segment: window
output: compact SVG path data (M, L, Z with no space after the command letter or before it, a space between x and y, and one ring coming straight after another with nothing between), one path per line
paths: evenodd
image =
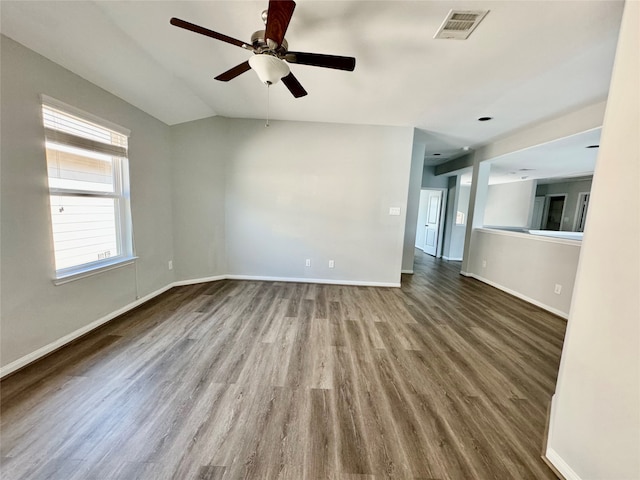
M43 97L42 111L46 142L46 153L56 274L57 280L68 280L124 263L130 263L133 259L133 247L129 200L128 163L127 155L128 131L48 98Z

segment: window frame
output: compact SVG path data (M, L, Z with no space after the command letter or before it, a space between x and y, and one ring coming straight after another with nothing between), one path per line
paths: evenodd
M49 180L48 159L47 163L47 180L49 200L49 220L53 258L54 277L53 282L58 285L134 263L136 259L133 236L133 229L130 204L130 193L128 151L127 147L126 156L120 156L112 155L113 192L103 192L71 188L49 187ZM56 268L51 200L53 196L66 197L110 198L114 200L114 219L116 235L116 243L119 254L115 256L60 269ZM127 129L60 101L41 94L41 116L43 108L49 107L91 123L127 137L127 144L131 131ZM46 144L48 140L43 115L41 125L45 131L44 138ZM86 151L92 151L89 147Z

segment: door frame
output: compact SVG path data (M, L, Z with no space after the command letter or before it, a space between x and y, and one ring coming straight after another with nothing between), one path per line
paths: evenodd
M578 225L580 218L580 206L582 202L585 197L589 197L587 201L587 212L588 210L588 204L590 200L591 191L586 191L584 192L578 192L578 199L576 205L576 209L574 217L573 227L573 231L577 231ZM584 220L586 221L586 211ZM583 229L584 231L584 224Z
M438 227L438 236L436 252L436 258L441 258L442 256L445 224L445 220L447 209L446 210L449 188L431 187L422 187L420 192L427 190L438 191L442 191L442 196L440 210L440 215ZM426 227L423 224L422 228ZM425 249L419 248L423 251ZM415 239L414 242L415 245Z

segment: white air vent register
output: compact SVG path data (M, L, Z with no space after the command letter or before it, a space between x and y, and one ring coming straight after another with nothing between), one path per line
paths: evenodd
M464 11L450 10L447 16L436 33L433 38L444 39L459 39L463 40L468 38L489 11Z

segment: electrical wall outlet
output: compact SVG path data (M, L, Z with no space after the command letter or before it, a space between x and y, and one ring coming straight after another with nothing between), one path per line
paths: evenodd
M554 293L557 294L561 294L562 289L562 285L558 284L555 284Z
M486 259L483 259L482 262L482 267L485 268L486 268L487 264L487 263Z
M168 263L168 268L169 270L173 270L173 264L172 260L169 260Z
M306 267L310 267L311 265L311 259L306 259L305 264Z
M401 213L401 208L399 207L390 207L389 210L389 215L392 216L399 216Z
M329 266L329 268L334 268L335 264L334 260L329 260L328 264Z

